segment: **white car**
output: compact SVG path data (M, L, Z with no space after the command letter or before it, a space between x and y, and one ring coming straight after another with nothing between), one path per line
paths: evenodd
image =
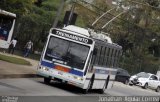
M149 88L157 90L155 91L158 92L160 91L160 81L159 77L155 75L150 73L141 72L137 74L130 77L129 81L129 85L136 85L140 86L145 89Z

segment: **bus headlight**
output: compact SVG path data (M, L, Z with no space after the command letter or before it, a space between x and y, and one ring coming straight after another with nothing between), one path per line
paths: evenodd
M41 67L43 71L44 69L45 71L45 67Z
M49 69L45 67L41 67L42 70L49 71Z
M80 77L74 76L74 79L81 80L82 81L84 79Z
M46 71L49 71L49 68L45 68Z
M83 81L83 78L79 77L76 79Z

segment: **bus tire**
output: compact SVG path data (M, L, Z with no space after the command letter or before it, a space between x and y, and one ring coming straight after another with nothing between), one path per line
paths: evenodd
M109 81L109 77L108 76L107 80L106 80L104 85L102 89L99 90L100 94L104 94L105 91L108 85Z
M45 84L49 84L51 80L50 78L44 78L44 82Z

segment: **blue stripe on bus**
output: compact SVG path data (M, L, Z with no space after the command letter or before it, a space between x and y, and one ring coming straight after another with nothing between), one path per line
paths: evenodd
M42 66L50 67L48 68L54 68L55 65L52 63L47 62L43 61L41 63ZM74 74L79 76L83 76L83 72L72 69L69 71L69 73Z
M54 64L52 63L47 62L43 61L42 60L41 65L51 68L54 68Z
M79 76L83 76L83 72L72 69L71 69L69 73L74 74Z
M97 69L96 68L95 73L103 74L107 74L116 75L117 73L117 71L111 70L105 70L101 69Z

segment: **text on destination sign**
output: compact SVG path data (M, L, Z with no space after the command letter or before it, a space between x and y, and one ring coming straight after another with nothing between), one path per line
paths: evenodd
M60 36L68 38L74 40L82 42L88 44L92 44L92 40L90 39L89 39L75 35L69 33L63 32L56 30L58 31L52 31L52 33L57 35Z

